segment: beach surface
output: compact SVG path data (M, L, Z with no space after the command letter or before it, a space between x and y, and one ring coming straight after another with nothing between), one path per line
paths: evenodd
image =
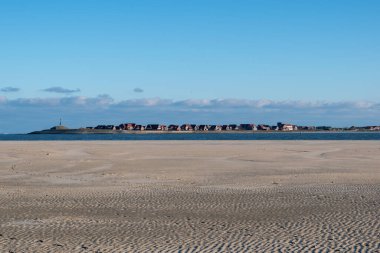
M132 141L86 141L9 142L3 141L0 145L0 252L219 252L380 252L380 142L376 141Z

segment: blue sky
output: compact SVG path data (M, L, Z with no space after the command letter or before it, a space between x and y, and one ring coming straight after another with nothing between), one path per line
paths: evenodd
M380 82L380 2L375 0L358 1L348 0L288 1L276 0L226 1L222 0L182 1L173 0L157 1L106 1L82 0L51 1L1 0L0 8L0 132L22 132L50 126L62 115L71 127L100 123L117 123L125 121L145 122L161 120L165 123L184 120L188 117L193 121L262 121L274 122L291 120L297 123L342 125L361 124L379 124ZM99 113L94 116L90 107ZM30 119L31 113L39 117Z

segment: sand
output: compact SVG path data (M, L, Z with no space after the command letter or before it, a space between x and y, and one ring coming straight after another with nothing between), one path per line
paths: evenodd
M376 141L167 141L109 142L103 141L73 142L34 142L0 142L0 252L380 252L380 142Z

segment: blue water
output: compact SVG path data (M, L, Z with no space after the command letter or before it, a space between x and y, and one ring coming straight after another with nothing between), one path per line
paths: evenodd
M82 141L110 140L115 141L142 140L380 140L380 132L338 132L302 133L287 133L280 132L276 133L208 133L204 134L200 133L192 134L183 134L179 133L169 134L40 134L33 135L19 134L0 134L0 141L52 141L57 140L70 141L75 140Z

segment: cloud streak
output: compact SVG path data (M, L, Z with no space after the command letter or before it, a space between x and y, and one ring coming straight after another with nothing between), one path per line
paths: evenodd
M49 88L43 89L43 91L48 92L54 93L69 94L80 92L80 89L69 89L57 86L53 86L55 87L51 87Z
M136 93L142 93L145 91L141 88L135 88L133 91Z
M3 92L8 93L12 92L16 92L20 91L20 89L16 87L13 87L9 86L7 87L1 88L0 91Z
M226 99L198 99L176 100L157 98L128 99L121 101L116 101L108 95L104 94L96 97L74 96L47 98L28 98L8 99L4 96L0 96L0 117L8 120L0 122L0 132L26 132L38 129L48 128L55 123L50 121L63 116L67 125L71 127L79 127L100 124L116 124L133 121L144 124L151 123L182 123L186 122L193 123L263 123L274 124L278 121L289 122L302 125L325 125L340 126L363 125L378 125L380 116L380 103L365 101L343 101L339 102L323 101L296 101L286 100L282 101L268 100Z

